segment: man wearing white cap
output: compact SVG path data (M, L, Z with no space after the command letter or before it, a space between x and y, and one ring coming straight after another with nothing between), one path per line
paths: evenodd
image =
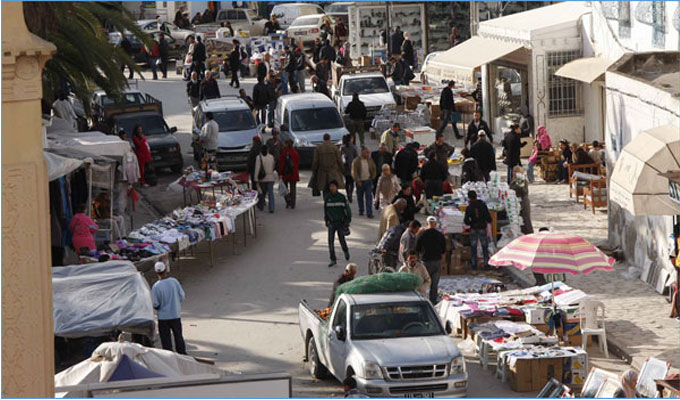
M176 352L180 354L186 354L185 344L182 333L181 318L181 308L180 303L185 299L185 294L180 284L175 278L169 277L169 268L162 262L158 262L154 265L154 269L158 277L158 281L152 286L152 296L153 306L157 311L159 334L163 349L173 351L171 332L174 339Z
M437 225L437 218L430 215L427 219L428 228L418 236L416 244L416 251L421 255L421 259L427 270L431 279L429 297L432 304L436 304L438 287L441 271L441 266L442 256L446 250L446 241L444 235L436 229Z

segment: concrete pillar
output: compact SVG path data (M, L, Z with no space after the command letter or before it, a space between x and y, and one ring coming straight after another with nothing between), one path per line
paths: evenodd
M2 397L54 397L54 352L49 221L48 178L42 151L41 125L42 69L56 49L54 45L39 38L28 31L24 19L22 2L2 2L2 111L2 339Z

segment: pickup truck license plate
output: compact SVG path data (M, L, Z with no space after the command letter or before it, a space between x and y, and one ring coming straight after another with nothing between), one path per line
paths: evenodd
M299 36L305 35L306 32L298 31L299 32L295 32L294 35Z
M407 394L403 397L408 398L434 398L434 393L432 392L428 392L424 393L413 393Z

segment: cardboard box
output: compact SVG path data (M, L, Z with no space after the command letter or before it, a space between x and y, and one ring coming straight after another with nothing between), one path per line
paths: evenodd
M430 107L430 113L432 118L434 118L441 119L442 113L440 105L431 104Z
M546 324L548 321L552 312L550 308L530 308L525 310L525 319L526 323L534 325L535 324Z
M547 334L549 331L549 326L546 324L532 324L533 327L538 330L545 334Z
M537 360L529 359L518 359L514 364L509 365L509 382L512 390L518 392L525 392L533 390L532 379L532 368L537 365Z
M372 58L369 56L361 56L360 61L360 65L363 66L367 66L372 65Z
M541 390L550 379L555 378L562 383L564 377L563 368L563 358L541 358L539 359L521 359L516 361L514 365L509 365L510 377L510 385L513 390L519 392L537 391Z
M405 108L408 110L415 110L417 106L421 103L421 97L419 96L408 96L406 99L405 104Z

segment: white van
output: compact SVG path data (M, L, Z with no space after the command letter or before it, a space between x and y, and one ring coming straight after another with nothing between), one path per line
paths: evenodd
M282 29L287 29L293 22L297 18L301 16L320 14L324 14L324 10L318 5L309 3L287 3L283 4L278 4L274 6L270 14L272 16L276 17Z
M344 122L334 103L325 95L318 93L305 93L285 95L278 98L274 118L276 127L281 131L281 139L284 143L288 139L292 140L300 156L300 163L307 165L311 163L315 147L323 141L323 137L327 132L331 137L331 141L339 146L343 136L349 133L345 127Z

